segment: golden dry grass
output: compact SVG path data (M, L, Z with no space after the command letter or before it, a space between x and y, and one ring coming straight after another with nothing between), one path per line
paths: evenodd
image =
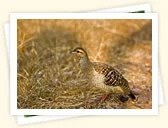
M44 108L48 109L63 108L138 108L136 109L145 108L151 108L152 84L151 77L152 79L151 46L151 20L145 20L140 20L18 20L18 58L17 89L18 93L17 102L18 108L40 109ZM134 102L130 100L128 102L124 103L119 102L116 94L111 95L103 104L99 104L95 101L105 93L98 88L88 85L86 80L83 77L78 64L74 57L69 54L69 51L78 46L80 46L86 49L91 60L98 61L109 64L116 67L128 80L131 88L137 95L137 101Z

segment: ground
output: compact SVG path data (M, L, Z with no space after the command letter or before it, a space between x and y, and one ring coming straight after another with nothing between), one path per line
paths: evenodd
M18 20L18 53L17 93L17 108L41 109L44 108L50 109L63 108L112 108L116 109L120 108L125 109L150 109L152 106L152 49L151 34L152 36L151 20L146 20L140 19L142 20ZM87 50L89 57L92 61L95 61L109 64L119 70L128 81L131 89L137 98L135 101L130 100L124 103L120 102L116 94L112 94L105 102L101 103L96 101L105 93L102 90L91 85L88 85L81 72L76 59L70 53L69 51L79 46Z

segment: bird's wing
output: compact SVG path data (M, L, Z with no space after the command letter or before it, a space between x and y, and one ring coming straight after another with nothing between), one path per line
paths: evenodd
M128 86L128 84L127 80L123 77L121 73L120 73L115 69L111 66L106 64L95 62L94 61L93 66L96 72L97 71L99 73L104 75L105 76L104 81L104 83L108 86Z

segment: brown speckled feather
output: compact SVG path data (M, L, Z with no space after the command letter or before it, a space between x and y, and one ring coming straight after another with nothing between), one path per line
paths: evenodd
M131 99L135 99L136 98L129 88L128 81L123 77L121 73L120 73L115 69L111 66L106 64L95 62L90 62L89 58L88 57L87 53L83 48L77 47L79 48L75 48L71 53L74 53L80 57L80 61L79 61L81 68L82 71L88 80L88 82L89 82L97 87L98 87L105 90L105 91L110 92L108 91L114 92L111 90L116 90L114 89L119 88L119 90L123 90L121 91L125 94L120 97L122 102L128 100L128 95Z
M113 67L106 64L95 62L92 63L95 70L96 71L99 73L104 75L105 76L105 80L104 81L105 85L113 87L118 86L119 86L123 89L124 93L128 93L126 94L130 93L130 89L128 85L128 81L122 76L122 74L115 69Z

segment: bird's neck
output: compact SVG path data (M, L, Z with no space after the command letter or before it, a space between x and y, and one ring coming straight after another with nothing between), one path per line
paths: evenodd
M81 68L83 71L87 71L91 69L92 65L88 57L88 56L84 57L80 59L80 64Z

